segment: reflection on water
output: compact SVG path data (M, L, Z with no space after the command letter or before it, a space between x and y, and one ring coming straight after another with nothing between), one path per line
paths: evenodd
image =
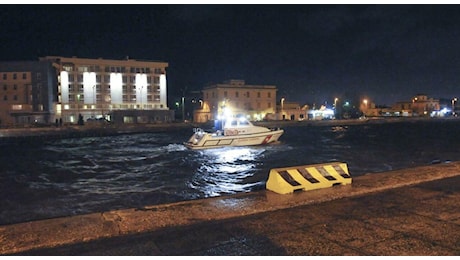
M256 170L256 165L259 158L265 150L264 148L233 147L216 149L204 150L197 152L198 158L200 165L190 181L189 186L202 192L206 197L239 192L248 191L255 185L262 183L248 183L247 179L254 175Z
M205 150L189 150L181 144L190 136L191 130L177 130L167 133L153 133L100 137L79 138L30 143L25 145L3 144L0 148L4 151L0 159L0 224L5 224L46 218L137 207L265 189L265 185L270 169L293 166L337 161L346 162L353 177L365 174L430 164L434 162L460 161L460 134L460 120L453 121L389 124L370 124L343 126L320 126L296 125L285 127L285 134L280 138L280 142L262 146L225 148Z

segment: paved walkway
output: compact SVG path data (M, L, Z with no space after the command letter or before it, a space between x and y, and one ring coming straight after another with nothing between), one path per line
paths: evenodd
M403 255L460 255L460 162L451 162L415 168L356 177L351 185L339 186L319 190L298 192L293 194L281 195L268 191L262 191L223 197L100 213L0 226L0 254L9 255L206 255L380 255L388 256Z

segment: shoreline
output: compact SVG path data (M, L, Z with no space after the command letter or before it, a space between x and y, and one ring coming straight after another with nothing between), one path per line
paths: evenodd
M201 128L208 129L213 126L208 123L176 122L171 123L145 124L129 124L123 125L101 124L89 124L82 126L74 125L70 125L59 127L44 127L22 128L10 128L0 129L0 140L5 141L40 139L52 139L73 138L103 136L110 136L126 134L148 133L157 132L167 132L171 130ZM280 128L286 126L331 126L338 125L342 126L349 125L372 124L378 124L427 121L437 121L442 122L455 120L460 122L460 118L427 118L423 117L409 118L391 118L380 117L376 118L356 119L330 120L316 120L294 121L287 120L281 121L261 121L253 122L254 125L263 126L271 128Z

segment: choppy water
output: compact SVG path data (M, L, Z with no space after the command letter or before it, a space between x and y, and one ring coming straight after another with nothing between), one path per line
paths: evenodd
M434 162L460 161L460 120L429 121L377 124L318 126L285 126L285 133L278 143L265 146L217 149L197 151L188 150L182 144L192 134L191 130L178 129L170 133L154 133L54 140L16 145L1 145L2 153L0 160L0 225L47 218L65 216L195 199L264 189L271 168L339 161L347 163L351 176L355 176L430 164Z

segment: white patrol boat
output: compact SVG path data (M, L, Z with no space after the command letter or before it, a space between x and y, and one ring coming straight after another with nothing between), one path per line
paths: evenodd
M272 129L265 127L255 126L244 117L231 117L233 118L222 120L216 120L215 128L215 132L207 132L200 128L195 128L194 133L184 145L191 149L200 149L217 148L231 146L246 146L261 145L271 143L277 141L284 132L282 129Z

